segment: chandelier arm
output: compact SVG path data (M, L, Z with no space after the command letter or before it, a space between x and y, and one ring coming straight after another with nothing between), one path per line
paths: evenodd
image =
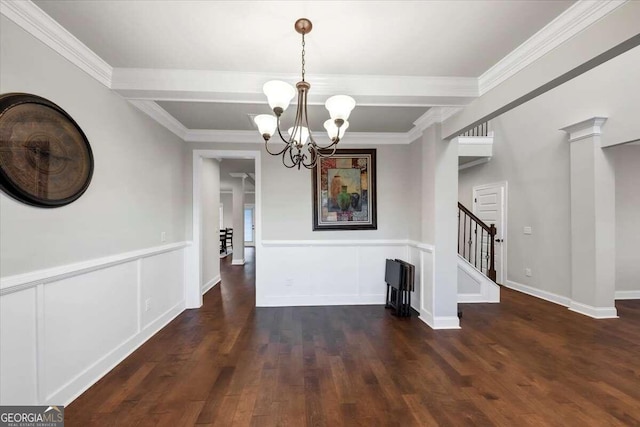
M282 161L284 166L290 169L295 167L296 165L291 154L291 149L288 150L289 154L290 159L291 157L292 163L293 164L289 165L287 164L286 159L287 150L285 150L282 154Z
M326 146L320 146L319 144L315 144L316 148L320 150L328 150L334 148L334 152L335 152L335 148L340 140L339 138L336 138L332 143ZM328 156L323 156L326 157Z
M287 150L288 146L288 145L284 147L285 148L281 151L276 153L275 152L271 152L268 147L268 141L265 141L265 148L267 152L271 155L277 156L283 153Z
M318 157L317 154L318 154L316 150L312 149L312 148L311 144L308 148L308 150L311 156L309 160L310 160L309 163L303 163L303 166L307 169L312 169L316 166Z

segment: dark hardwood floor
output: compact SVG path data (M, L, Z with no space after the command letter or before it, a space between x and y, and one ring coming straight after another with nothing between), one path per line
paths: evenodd
M254 264L250 253L246 267L231 266L229 257L221 262L223 282L205 295L202 309L187 310L65 409L66 426L142 426L239 425L338 426L342 425L383 426L492 426L640 426L640 301L617 302L620 319L595 321L556 305L503 288L501 304L464 304L461 331L433 331L416 318L397 319L381 306L254 308Z

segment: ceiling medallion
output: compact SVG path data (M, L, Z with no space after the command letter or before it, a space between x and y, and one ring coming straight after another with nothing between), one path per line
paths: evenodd
M301 56L302 74L302 80L297 83L295 88L286 82L273 80L264 84L263 89L269 104L275 115L264 114L256 116L254 120L265 141L265 147L268 153L275 156L282 155L283 164L290 169L297 166L298 170L303 166L308 169L314 168L319 157L331 157L335 152L338 143L342 138L349 125L348 118L356 103L352 97L344 95L335 95L326 100L325 106L329 112L331 118L323 123L332 143L326 146L321 146L316 143L308 124L307 105L307 96L311 85L305 81L305 37L312 29L312 22L302 17L295 22L295 30L302 35L302 52ZM280 120L281 116L297 93L297 104L294 125L287 130L287 138L282 133ZM276 131L285 146L280 152L272 152L269 148L269 140Z

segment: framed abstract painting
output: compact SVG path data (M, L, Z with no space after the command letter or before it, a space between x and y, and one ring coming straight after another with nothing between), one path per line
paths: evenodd
M319 158L317 163L312 172L313 194L313 230L377 230L376 171L376 149L338 149L331 158Z

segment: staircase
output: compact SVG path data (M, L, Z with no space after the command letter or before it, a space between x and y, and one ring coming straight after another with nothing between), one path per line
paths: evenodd
M485 302L500 302L500 288L495 282L496 275L495 266L495 241L496 229L493 224L487 225L462 204L458 203L458 303Z

